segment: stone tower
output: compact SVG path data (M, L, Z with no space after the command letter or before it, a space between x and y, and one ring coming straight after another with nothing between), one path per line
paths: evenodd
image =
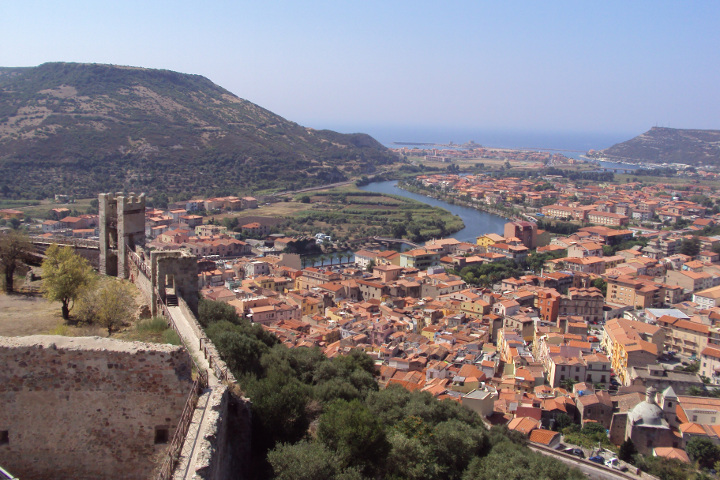
M131 192L126 198L121 192L116 194L102 193L99 197L100 237L100 273L121 278L128 278L129 274L127 262L127 251L128 247L133 250L138 246L144 245L145 239L145 193L138 196Z
M151 281L153 286L152 299L152 315L157 315L157 294L168 306L177 305L177 296L185 302L194 315L198 315L198 276L197 257L188 250L176 250L172 251L151 251L150 256L152 269L151 274Z

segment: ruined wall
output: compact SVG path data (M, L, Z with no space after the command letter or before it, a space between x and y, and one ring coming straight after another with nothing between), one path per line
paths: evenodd
M24 480L48 478L66 478L81 479L102 478L149 479L156 466L156 459L165 451L177 425L191 387L191 362L185 350L176 346L125 342L95 337L32 336L15 338L0 337L0 416L0 433L7 433L7 441L0 445L0 464Z

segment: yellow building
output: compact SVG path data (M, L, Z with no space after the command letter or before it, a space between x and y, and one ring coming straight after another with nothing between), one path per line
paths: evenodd
M628 372L631 367L644 367L657 361L658 355L662 353L665 335L660 327L642 322L629 320L621 318L617 318L608 321L604 328L602 344L620 383L627 386L631 383Z
M505 241L505 239L503 236L493 233L489 233L479 237L478 236L476 241L477 245L485 248L496 243L501 243Z

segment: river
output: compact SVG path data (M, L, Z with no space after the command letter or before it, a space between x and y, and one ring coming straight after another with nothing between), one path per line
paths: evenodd
M374 182L358 188L365 191L397 195L437 207L443 208L460 217L465 224L465 228L448 237L464 242L475 243L477 237L489 233L496 233L502 235L504 232L504 225L508 220L499 216L480 211L472 208L450 204L444 201L407 191L397 187L398 181L393 179L392 181Z

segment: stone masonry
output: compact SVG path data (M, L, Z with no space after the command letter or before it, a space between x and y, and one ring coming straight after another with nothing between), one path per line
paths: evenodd
M154 251L150 252L151 274L151 281L153 286L157 291L162 299L166 302L168 294L173 294L184 299L193 314L198 315L198 278L197 257L188 250L176 250L174 251ZM152 308L155 309L157 304L153 289ZM154 310L153 315L158 314Z
M95 479L102 478L145 479L150 477L175 430L192 386L190 357L182 347L121 341L96 337L33 336L16 338L0 337L0 403L0 464L24 480L51 478Z
M100 239L100 273L121 278L128 278L129 274L128 268L127 247L132 249L145 243L145 197L144 193L138 196L133 193L126 197L119 193L114 195L109 193L103 193L99 195Z

